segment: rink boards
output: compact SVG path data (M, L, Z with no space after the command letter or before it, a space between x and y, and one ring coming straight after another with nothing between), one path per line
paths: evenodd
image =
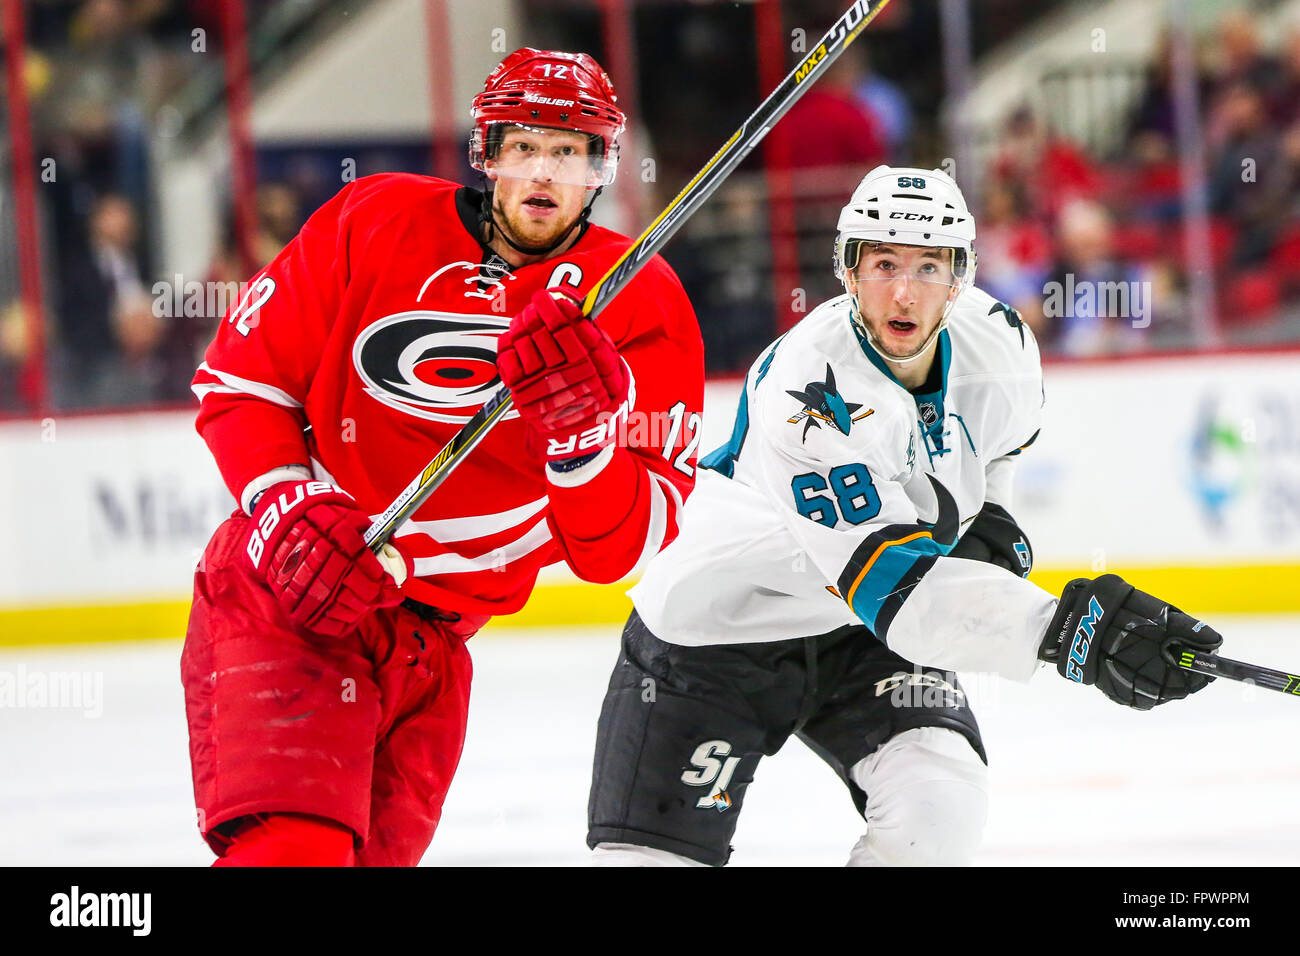
M1045 422L1040 439L1021 456L1015 514L1035 545L1035 581L1053 592L1071 577L1116 571L1144 588L1200 612L1300 612L1300 444L1300 352L1223 354L1048 365ZM211 531L235 506L194 426L192 410L115 415L59 416L0 424L0 645L178 635L183 632L193 568ZM512 627L617 624L629 610L625 583L603 586L583 585L562 568L547 569L526 610L501 622ZM740 381L714 381L707 388L702 453L722 443L730 432Z

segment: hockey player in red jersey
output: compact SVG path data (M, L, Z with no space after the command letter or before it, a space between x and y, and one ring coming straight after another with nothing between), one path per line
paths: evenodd
M631 242L587 220L594 197L614 179L624 119L607 76L590 56L525 49L506 57L475 99L471 161L487 179L484 193L424 175L383 174L351 182L316 212L225 318L193 382L201 404L197 424L240 508L216 531L199 565L182 663L199 828L222 864L415 865L430 844L463 745L471 668L464 642L491 617L521 609L542 566L563 561L584 580L609 583L627 574L676 536L681 503L692 487L703 386L703 348L694 313L672 269L656 256L592 323L577 303ZM504 381L516 406L376 557L363 544L362 532Z

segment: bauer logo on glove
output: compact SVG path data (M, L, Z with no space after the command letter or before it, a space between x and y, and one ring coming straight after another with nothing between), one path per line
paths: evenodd
M600 413L597 425L578 433L571 434L566 438L548 438L546 452L546 457L551 460L564 459L598 450L610 444L616 439L620 422L626 428L634 393L634 387L630 392L630 397L626 400L612 413Z
M247 552L254 568L260 570L266 542L270 541L273 533L279 524L282 516L287 514L306 498L329 494L338 494L353 500L336 486L325 481L308 481L284 486L289 489L278 495L264 494L259 502L258 516L248 543Z
M260 572L292 622L321 635L338 637L353 629L362 618L377 608L396 605L402 601L401 584L414 573L413 562L389 542L385 554L379 557L368 548L363 536L371 521L351 496L327 481L286 481L272 486L257 501L246 551L254 570Z

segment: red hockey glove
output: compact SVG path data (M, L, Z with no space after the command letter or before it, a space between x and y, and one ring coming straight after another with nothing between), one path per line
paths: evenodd
M366 546L362 535L371 522L351 497L327 481L286 481L272 486L257 500L246 551L254 569L261 572L293 623L321 635L336 637L351 631L362 618L376 608L398 604L402 599L400 585L413 571L413 563L392 545L386 545L385 564Z
M614 441L617 428L610 417L627 398L630 382L628 372L610 338L582 313L580 300L566 289L539 290L499 338L497 364L502 382L511 390L516 408L527 425L544 443L544 455L550 462L592 454Z

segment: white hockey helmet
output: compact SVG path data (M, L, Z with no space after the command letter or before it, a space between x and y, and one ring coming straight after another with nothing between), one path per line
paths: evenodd
M961 293L973 284L977 261L974 245L976 235L974 219L956 182L945 171L881 165L869 171L856 188L848 204L842 208L838 221L833 261L834 274L842 281L857 266L863 244L884 243L953 249L952 270L957 281L956 294L951 296L933 333L913 358L901 361L881 352L882 356L901 365L920 358L944 326ZM873 348L880 352L859 312L854 296L853 320Z
M956 182L944 171L881 165L870 171L857 186L849 202L841 211L838 221L833 264L836 277L843 280L846 271L856 267L862 243L878 242L954 249L953 270L963 289L972 283L976 264L974 219Z

